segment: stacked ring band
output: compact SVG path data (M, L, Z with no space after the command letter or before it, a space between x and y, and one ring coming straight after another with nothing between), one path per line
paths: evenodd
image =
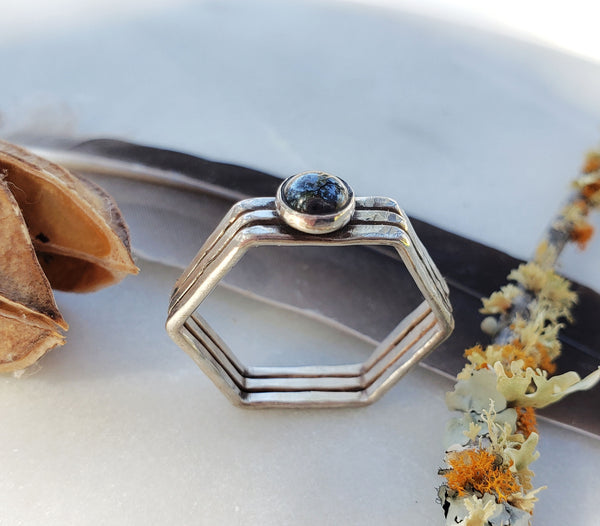
M394 200L380 197L355 198L351 189L343 180L322 172L306 172L289 178L282 183L275 198L253 198L236 203L209 237L194 259L178 280L172 293L166 327L171 338L194 359L197 364L234 404L246 407L322 407L366 405L376 400L401 378L409 369L449 336L454 324L447 285L416 235L407 217ZM395 327L364 362L341 365L294 366L285 367L247 366L241 362L222 339L196 311L198 307L222 279L240 260L250 248L271 245L318 245L329 246L352 245L388 245L397 251L425 300Z

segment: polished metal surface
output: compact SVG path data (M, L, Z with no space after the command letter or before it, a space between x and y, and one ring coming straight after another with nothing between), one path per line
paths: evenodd
M321 407L366 405L378 399L414 365L450 335L454 325L446 284L413 230L408 219L396 202L388 198L369 197L355 199L355 210L347 225L325 235L309 234L294 230L279 214L276 198L247 199L234 205L212 234L176 283L171 298L166 326L171 338L192 357L201 368L234 404L246 407ZM325 247L336 245L387 245L395 248L425 299L376 347L366 362L343 365L272 367L255 367L243 364L196 310L224 276L235 266L250 248L269 245L321 245Z

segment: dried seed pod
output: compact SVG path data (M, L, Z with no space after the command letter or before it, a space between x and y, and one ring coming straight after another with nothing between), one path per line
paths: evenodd
M0 173L0 372L4 372L22 369L33 363L48 350L64 343L64 337L56 330L60 327L66 330L68 326L58 310L48 281L36 257L29 233L17 203Z
M0 372L16 371L31 365L48 350L64 343L65 337L58 331L69 329L55 303L51 287L62 290L82 292L93 291L120 281L126 274L139 272L131 257L128 230L114 201L100 188L70 173L64 169L17 146L0 140Z
M93 291L120 281L128 274L139 272L130 255L129 233L121 214L113 200L103 191L93 184L72 174L63 168L12 144L0 140L0 167L22 212L42 267L54 289L81 292Z

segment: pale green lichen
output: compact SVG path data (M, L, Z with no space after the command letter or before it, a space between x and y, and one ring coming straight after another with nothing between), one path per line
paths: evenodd
M510 469L515 472L521 472L527 469L530 464L539 458L540 454L536 449L539 439L539 435L534 432L523 442L512 444L505 448L503 455L510 460L511 464ZM522 435L515 435L518 436L522 438Z
M468 440L474 442L479 435L482 429L482 425L478 424L473 423L475 422L470 422L469 424L469 428L463 432L466 438L470 439Z
M447 487L442 486L438 492L438 496L442 502L447 503L446 524L448 526L466 525L473 526L529 526L531 517L530 513L520 509L509 503L497 503L494 497L490 494L486 494L480 497L475 495L467 497L458 498L449 494ZM481 518L481 514L478 510L487 508L487 516L485 519Z
M444 446L446 451L451 451L463 448L469 444L478 445L480 438L487 434L487 424L483 416L479 413L471 411L463 413L459 416L451 418L447 423L446 432L444 436ZM495 419L498 424L503 426L507 423L512 430L516 429L517 413L514 408L507 408L500 412L496 413ZM466 430L476 429L480 429L472 440L466 433L472 433Z
M502 505L496 503L494 499L482 499L472 496L472 497L464 499L463 503L468 514L465 518L458 523L461 526L481 526L489 523L489 519L502 513L503 509Z
M475 411L480 414L489 407L490 400L493 400L494 405L499 412L506 408L507 404L506 399L503 395L497 388L497 376L495 370L485 369L472 371L468 377L457 382L453 391L446 394L446 403L449 409L467 412Z
M510 503L517 508L531 514L534 510L535 504L538 500L537 495L541 490L547 489L547 486L542 486L525 494L521 493L512 494Z
M506 422L502 423L498 422L498 414L496 410L494 401L490 398L488 409L482 411L482 417L487 426L487 431L486 435L490 442L489 449L495 454L503 458L505 464L509 464L505 454L506 449L517 443L514 441L513 434L516 426L510 424Z
M497 376L497 390L506 401L515 406L541 408L553 403L574 392L590 389L600 381L600 367L583 379L576 373L572 371L548 378L547 372L539 369L535 370L531 368L523 369L523 362L519 360L510 364L510 377L500 362L494 363L494 369Z

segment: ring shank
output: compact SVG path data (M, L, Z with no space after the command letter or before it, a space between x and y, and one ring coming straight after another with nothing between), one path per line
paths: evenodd
M346 227L326 236L312 235L294 231L281 222L273 198L248 199L235 205L207 241L177 283L172 296L167 324L169 334L196 362L236 405L251 407L325 407L369 404L377 399L402 377L410 368L444 340L452 331L453 323L447 285L418 239L408 219L395 202L388 198L356 198L356 211ZM387 245L395 248L424 297L424 301L397 326L378 346L364 363L332 366L286 367L248 367L242 364L229 348L195 311L218 283L243 256L249 248L268 245Z

